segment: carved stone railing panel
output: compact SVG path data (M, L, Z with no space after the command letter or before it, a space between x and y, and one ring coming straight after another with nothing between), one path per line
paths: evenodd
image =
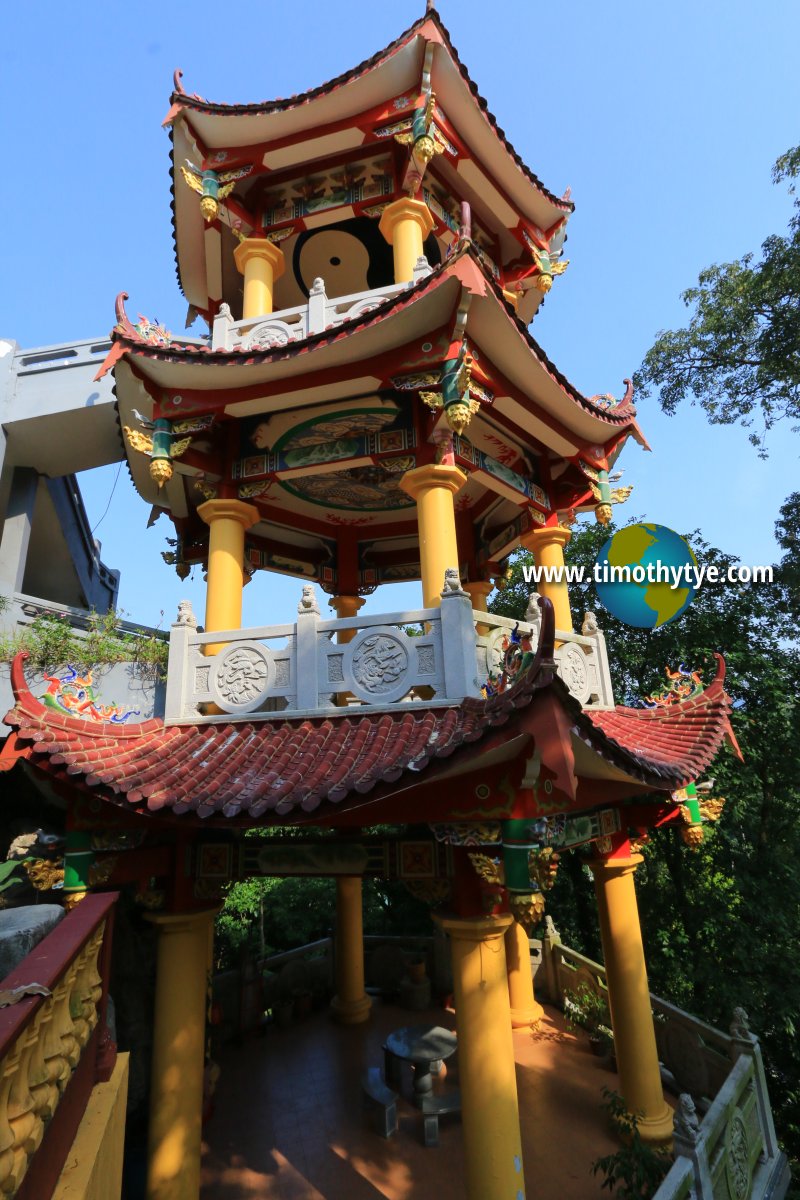
M182 604L179 621L172 628L166 702L167 723L218 721L220 712L233 719L284 711L295 714L344 712L335 702L338 696L346 695L348 705L381 710L414 700L422 687L428 704L453 704L480 693L476 671L474 625L470 599L462 590L444 592L441 607L327 621L321 617L312 587L305 587L296 624L199 634L189 608ZM354 634L351 641L338 642L338 633ZM420 630L417 636L407 631L409 626Z
M413 284L406 283L395 284L348 295L329 298L325 291L324 281L318 278L311 287L307 303L271 313L235 321L227 304L222 305L213 325L211 346L214 351L253 350L266 350L285 346L366 315L388 300L400 294ZM430 268L425 260L419 260L412 283L430 273Z
M587 614L584 626L587 632L578 634L571 631L556 630L556 647L554 655L557 673L578 701L585 707L593 709L613 708L614 702L605 639L591 614ZM476 610L473 615L484 631L477 639L478 674L482 681L492 675L496 677L501 673L506 645L513 630L517 627L520 634L529 636L533 647L538 643L540 628L540 614L534 593L529 603L525 621L518 622L512 619Z
M95 1081L107 1077L108 1060L100 1067L99 1050L102 1042L104 1051L106 985L99 966L101 956L106 980L110 958L110 931L116 893L86 897L0 984L1 989L20 994L14 1003L0 1010L0 1195L12 1197L26 1179L26 1195L50 1196L70 1144L61 1134L48 1146L48 1126L67 1091L72 1125L77 1128Z
M674 1163L652 1200L781 1200L789 1183L788 1164L777 1143L759 1042L747 1029L746 1014L737 1009L728 1035L651 993L660 1061L666 1069L665 1079L681 1091L675 1122ZM566 994L585 984L600 994L606 994L604 967L562 944L551 922L542 941L544 982L550 1001L563 1007Z

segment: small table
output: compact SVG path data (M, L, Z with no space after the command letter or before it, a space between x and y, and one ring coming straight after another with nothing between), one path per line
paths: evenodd
M446 1028L419 1025L403 1027L391 1033L384 1044L385 1064L385 1078L389 1084L399 1082L396 1059L411 1062L414 1069L414 1103L423 1110L427 1108L432 1088L431 1072L434 1067L453 1055L457 1048L457 1036Z

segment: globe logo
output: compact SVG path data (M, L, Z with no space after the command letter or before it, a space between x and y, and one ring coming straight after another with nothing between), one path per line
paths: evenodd
M601 602L615 617L629 625L640 628L656 629L676 619L687 609L696 592L694 570L697 561L688 543L671 529L657 524L635 524L618 531L604 544L597 557L594 574L597 593Z

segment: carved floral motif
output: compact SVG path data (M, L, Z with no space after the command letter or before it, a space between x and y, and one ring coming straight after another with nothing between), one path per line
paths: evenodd
M737 1108L730 1117L726 1132L727 1155L726 1160L726 1176L731 1196L736 1200L745 1200L750 1194L752 1175L750 1163L747 1131L741 1111Z
M586 661L586 657L581 649L576 645L567 643L559 649L559 673L573 695L583 703L589 698L589 678Z
M221 698L228 705L238 707L254 703L269 687L270 663L266 652L253 646L239 646L224 653L216 670L216 688Z
M396 686L408 669L408 653L400 640L388 634L377 634L364 639L353 654L352 669L354 679L363 690L374 695L380 695L395 690Z

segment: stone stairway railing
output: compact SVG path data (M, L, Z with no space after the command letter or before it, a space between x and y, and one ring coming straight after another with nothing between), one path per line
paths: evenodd
M790 1182L787 1161L777 1142L760 1047L757 1038L749 1031L743 1010L737 1009L728 1035L651 993L658 1049L666 1087L679 1097L675 1116L674 1163L652 1200L781 1200ZM542 944L542 963L537 977L551 1002L562 1008L567 995L586 987L602 997L607 995L604 967L562 944L550 920Z
M37 985L37 990L0 1008L0 1194L6 1197L24 1195L27 1200L46 1200L51 1196L95 1084L110 1079L116 1059L116 1047L111 1040L106 1023L113 915L117 892L86 896L0 983L0 991L10 993Z

